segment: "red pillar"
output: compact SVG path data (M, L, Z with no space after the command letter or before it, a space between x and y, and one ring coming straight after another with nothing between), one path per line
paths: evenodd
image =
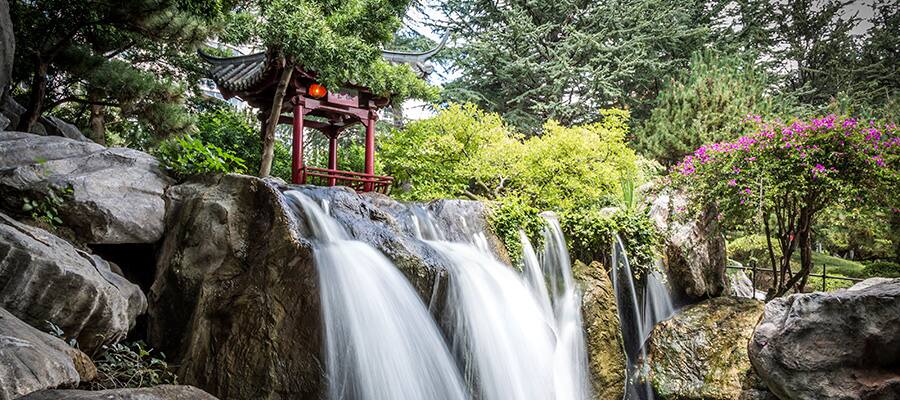
M328 136L329 136L329 148L328 169L333 171L338 170L337 159L337 144L338 130L334 128L330 128ZM328 185L333 187L336 183L336 179L333 177L334 172L330 172L331 177L328 180Z
M292 148L292 183L297 184L305 184L305 175L303 157L303 142L304 116L302 100L295 99L293 114L293 125Z
M376 115L374 111L370 111L367 125L366 126L365 151L365 168L364 172L370 179L374 174L375 137ZM372 182L366 182L364 186L364 191L368 192L373 190L374 186Z

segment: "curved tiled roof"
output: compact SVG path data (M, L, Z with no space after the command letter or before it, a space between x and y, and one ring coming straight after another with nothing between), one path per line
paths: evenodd
M208 70L209 75L216 83L219 86L233 92L238 92L249 88L260 81L265 74L268 68L268 58L265 52L242 56L223 58L213 56L199 51L200 57L212 65Z

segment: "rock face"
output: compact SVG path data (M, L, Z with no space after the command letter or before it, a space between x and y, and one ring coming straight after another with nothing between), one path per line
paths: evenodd
M42 327L49 321L59 326L67 336L76 338L81 348L89 353L96 352L102 344L114 342L124 337L134 324L136 317L146 309L146 300L139 288L111 271L107 262L100 258L76 249L69 243L41 229L19 223L4 214L0 214L0 306L33 326Z
M124 148L107 148L93 143L15 132L1 132L0 137L0 200L5 209L19 211L22 206L22 198L43 199L52 191L65 199L57 209L65 225L75 231L81 239L89 243L109 244L122 243L151 243L160 240L163 232L165 204L162 198L165 188L174 182L161 171L158 161L146 153Z
M619 399L623 397L626 367L614 289L603 265L597 262L587 266L577 261L573 270L583 290L582 301L583 319L587 335L586 340L593 393L593 398L598 400L609 399Z
M80 377L72 358L78 357L79 351L71 347L61 340L39 331L14 316L0 307L0 400L14 399L35 391L62 386L74 386L80 382Z
M718 297L687 307L671 319L660 323L653 331L649 342L650 380L657 393L664 399L733 400L739 398L744 390L754 390L751 379L752 367L747 356L747 345L764 308L763 303L755 300Z
M823 293L797 294L774 300L766 305L764 318L757 327L749 346L749 356L757 372L772 392L783 400L808 399L834 400L841 399L900 399L900 310L900 278L873 284L865 280L855 289Z
M12 23L9 12L9 5L7 0L0 0L0 97L2 97L6 88L10 81L11 77L14 58L15 46L15 40Z
M46 135L63 137L80 141L91 141L86 137L85 137L77 127L53 116L41 116L40 122L46 132Z
M117 389L97 391L67 390L44 390L21 398L21 400L216 400L216 398L201 390L191 386L167 385L162 385L158 387L130 389Z
M320 312L318 281L307 224L296 218L280 191L286 188L273 181L238 175L207 177L170 188L167 192L167 228L158 263L157 277L150 293L149 339L154 346L169 354L178 354L179 375L184 382L200 387L221 398L236 399L315 399L324 397L323 333ZM360 195L347 188L294 187L315 199L329 199L331 213L351 236L363 239L392 259L423 296L431 296L436 275L445 272L436 253L413 235L410 216L403 213L410 207L378 195Z
M688 197L682 193L662 193L652 201L650 208L650 218L664 239L664 262L673 292L673 296L682 303L693 303L704 299L721 295L725 288L725 268L727 263L726 242L717 221L718 213L714 207L709 207L697 218L690 218L688 210Z

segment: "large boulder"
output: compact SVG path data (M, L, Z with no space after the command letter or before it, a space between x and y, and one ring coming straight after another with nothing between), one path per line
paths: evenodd
M726 243L718 222L718 213L715 207L711 205L705 207L699 216L692 216L687 195L681 192L664 191L652 199L649 214L657 230L664 239L663 259L674 298L681 303L693 303L704 299L721 295L726 287L725 270L727 264Z
M602 264L594 262L588 266L580 262L576 262L573 269L583 291L582 298L582 311L586 337L589 367L594 399L621 399L624 391L626 366L614 289L606 270Z
M754 329L764 310L763 303L755 300L726 297L719 297L688 306L674 317L661 323L653 330L649 344L648 356L650 368L649 379L656 392L664 399L735 400L741 397L743 392L756 390L753 386L753 370L747 355L747 346Z
M87 357L61 340L36 329L17 318L0 307L0 400L14 399L32 392L49 388L78 385L81 379L75 360L84 361Z
M162 237L165 211L164 191L174 181L163 173L157 160L143 152L122 148L106 148L97 144L58 137L42 136L17 132L1 132L0 137L0 203L6 210L21 211L23 198L44 199L53 194L63 198L57 210L65 225L75 231L79 238L88 243L108 244L125 243L150 243L158 241Z
M20 400L216 400L216 398L200 389L190 386L168 385L162 385L150 388L115 389L98 391L70 390L46 390L34 393L21 398Z
M0 97L3 97L5 90L11 79L15 48L15 40L12 21L9 12L9 5L7 0L0 0Z
M59 326L68 337L75 338L82 349L89 353L95 352L104 344L111 343L123 338L134 324L136 317L146 309L146 299L138 287L110 270L109 264L99 257L78 250L69 243L44 230L22 224L0 213L0 306L33 326L44 327L49 321Z
M749 346L749 356L757 372L772 392L783 400L900 399L900 278L887 281L873 282L864 281L854 288L824 293L797 294L773 300L766 305L764 317L754 333Z
M288 189L274 181L238 175L204 177L170 188L167 192L167 229L158 261L157 276L150 293L149 339L154 346L176 357L175 363L180 365L179 375L184 382L200 387L221 398L238 399L272 399L323 398L325 391L323 337L318 282L308 228L302 215L295 214L280 191ZM441 258L412 232L410 216L403 213L413 207L376 195L360 195L347 188L296 187L317 201L328 200L330 212L349 234L374 246L390 258L410 280L422 296L431 296L436 276L445 273Z
M77 127L54 116L41 116L40 122L48 136L58 136L80 141L90 141Z

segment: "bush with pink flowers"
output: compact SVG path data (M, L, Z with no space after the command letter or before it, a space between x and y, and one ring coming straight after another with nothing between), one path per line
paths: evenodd
M760 117L747 117L748 133L734 141L703 145L673 168L673 182L690 188L697 204L717 203L725 225L733 228L755 226L766 235L770 261L778 270L770 297L782 295L793 288L803 288L812 266L811 228L818 212L834 204L897 207L897 192L900 181L900 139L895 125L873 121L860 122L854 118L831 116L806 121L782 122L764 122ZM801 267L799 271L790 270L790 260L796 250L800 253Z

